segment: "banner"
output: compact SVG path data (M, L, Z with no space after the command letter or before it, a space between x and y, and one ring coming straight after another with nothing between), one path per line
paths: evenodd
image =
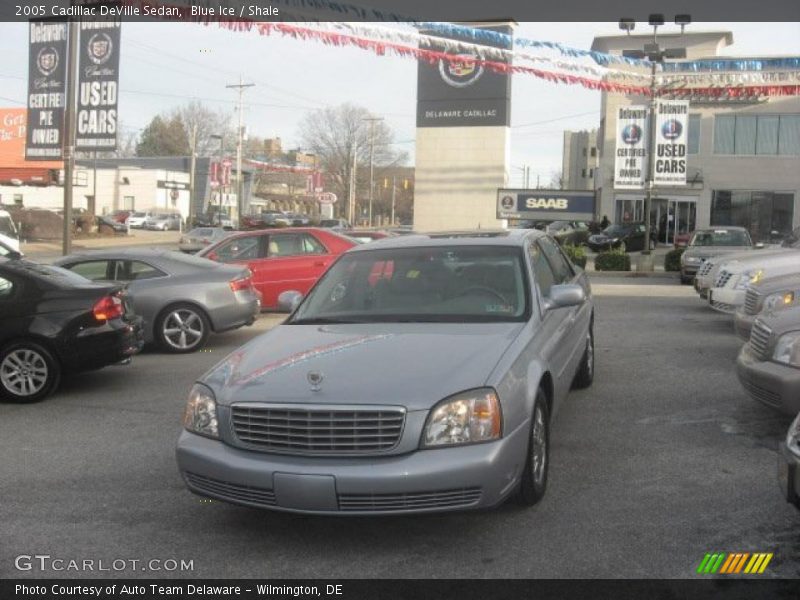
M648 107L644 105L618 107L614 176L614 188L619 189L643 189L647 165L647 156L646 143L648 128Z
M114 151L117 146L117 117L120 50L120 21L110 20L95 22L80 22L78 97L76 123L76 150L87 150Z
M519 189L498 189L497 200L497 219L526 219L551 221L560 220L590 221L594 219L595 211L595 192L589 190L573 191L561 190Z
M670 101L658 100L656 108L656 135L655 156L653 180L656 186L686 186L686 180L689 101Z
M68 22L44 22L30 21L29 26L29 62L27 107L28 111L25 156L26 160L50 160L62 158L62 136L64 129L64 115L66 103L66 75Z

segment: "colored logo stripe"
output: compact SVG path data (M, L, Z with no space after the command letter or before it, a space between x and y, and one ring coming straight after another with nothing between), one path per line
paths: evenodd
M750 574L759 574L763 573L774 555L770 553L706 553L703 559L697 569L697 574L737 574L741 573Z

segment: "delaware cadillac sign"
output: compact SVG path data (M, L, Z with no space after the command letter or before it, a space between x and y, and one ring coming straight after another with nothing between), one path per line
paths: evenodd
M557 220L567 220L586 221L594 219L595 211L595 196L593 191L544 190L516 189L499 189L497 199L497 219L526 219L552 221Z
M465 46L453 46L453 42L438 35L442 40L441 44L431 46L431 50L448 52L456 57L430 64L422 60L418 62L418 86L417 127L508 126L510 117L510 91L511 79L508 74L495 72L481 64L487 58L479 47ZM508 34L512 32L509 26L490 26L481 28ZM494 56L493 61L499 60Z

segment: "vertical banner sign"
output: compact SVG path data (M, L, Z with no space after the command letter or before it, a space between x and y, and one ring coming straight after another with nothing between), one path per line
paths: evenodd
M57 23L30 21L29 26L29 66L27 107L28 111L25 156L26 160L46 160L61 159L64 127L64 117L66 102L66 76L68 24L64 22Z
M120 50L120 22L115 20L93 22L81 22L80 26L78 94L76 125L76 150L113 151L117 146L117 117Z
M647 156L646 143L646 137L648 129L648 107L641 105L618 107L617 124L614 185L615 189L643 189L645 178Z
M654 182L655 186L686 186L686 180L689 101L666 101L658 100L656 110L656 133Z

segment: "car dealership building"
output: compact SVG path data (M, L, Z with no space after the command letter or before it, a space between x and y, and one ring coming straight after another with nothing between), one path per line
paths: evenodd
M686 233L700 227L719 225L745 226L757 240L767 240L773 230L784 234L800 224L800 96L775 97L757 96L740 97L681 94L673 97L689 100L687 180L686 186L656 188L651 213L651 222L657 229L661 243L670 243L675 233ZM615 222L644 221L644 191L614 188L614 172L618 109L624 106L649 104L646 97L603 92L598 140L599 166L595 173L597 204L596 215L607 215ZM732 32L687 33L659 35L659 43L665 48L685 48L687 61L717 58L722 50L733 43ZM619 55L625 50L642 50L652 39L652 34L596 37L591 47L593 51ZM736 60L762 60L766 57L736 57Z

